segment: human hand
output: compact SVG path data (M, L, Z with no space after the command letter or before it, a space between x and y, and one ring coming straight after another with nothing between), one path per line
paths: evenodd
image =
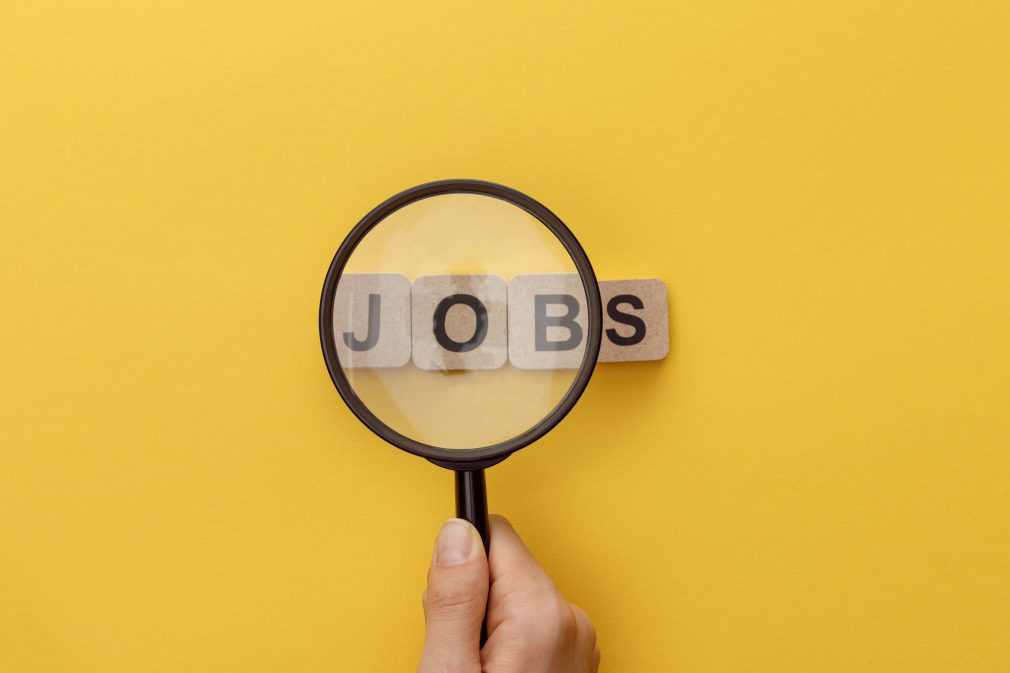
M452 518L444 524L438 535L423 599L426 624L425 643L417 673L598 673L600 657L594 627L585 612L566 601L523 543L507 520L499 516L491 516L491 553L486 558L479 534L468 522ZM488 640L482 649L479 643L481 626L486 604L488 615Z

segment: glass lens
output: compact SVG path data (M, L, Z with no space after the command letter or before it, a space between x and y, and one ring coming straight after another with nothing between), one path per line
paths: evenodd
M417 442L448 449L476 449L513 439L539 423L564 397L577 374L585 353L587 330L587 294L573 261L559 240L538 218L506 200L475 193L448 193L412 201L376 224L355 248L337 284L333 308L334 340L339 363L358 398L386 425Z

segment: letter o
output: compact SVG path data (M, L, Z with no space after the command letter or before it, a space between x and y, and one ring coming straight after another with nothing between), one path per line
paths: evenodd
M433 332L436 340L441 347L448 351L460 353L471 351L479 347L486 337L488 330L488 314L485 305L476 297L466 294L453 294L441 300L433 313ZM467 341L460 342L449 337L446 331L446 320L449 309L458 304L462 304L468 306L474 311L476 322L474 333Z

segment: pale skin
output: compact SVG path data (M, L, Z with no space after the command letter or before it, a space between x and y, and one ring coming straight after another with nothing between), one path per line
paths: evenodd
M478 532L468 523L459 519L449 519L439 532L423 598L426 625L425 642L417 673L598 673L600 654L593 625L585 612L565 600L505 518L491 516L490 553L486 556ZM482 649L478 641L486 603L488 613L488 640Z

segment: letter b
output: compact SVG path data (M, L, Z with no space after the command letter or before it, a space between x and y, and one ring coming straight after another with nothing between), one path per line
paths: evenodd
M580 312L580 305L574 296L567 294L535 294L534 298L535 314L535 351L565 351L574 349L581 343L583 334L582 328L575 320ZM548 327L560 327L566 329L569 337L563 339L548 340ZM566 310L566 314L559 316L548 316L548 305L562 305Z
M585 351L585 336L587 328L584 286L577 273L565 274L526 274L513 277L508 287L509 359L514 366L523 369L576 369L581 366Z

